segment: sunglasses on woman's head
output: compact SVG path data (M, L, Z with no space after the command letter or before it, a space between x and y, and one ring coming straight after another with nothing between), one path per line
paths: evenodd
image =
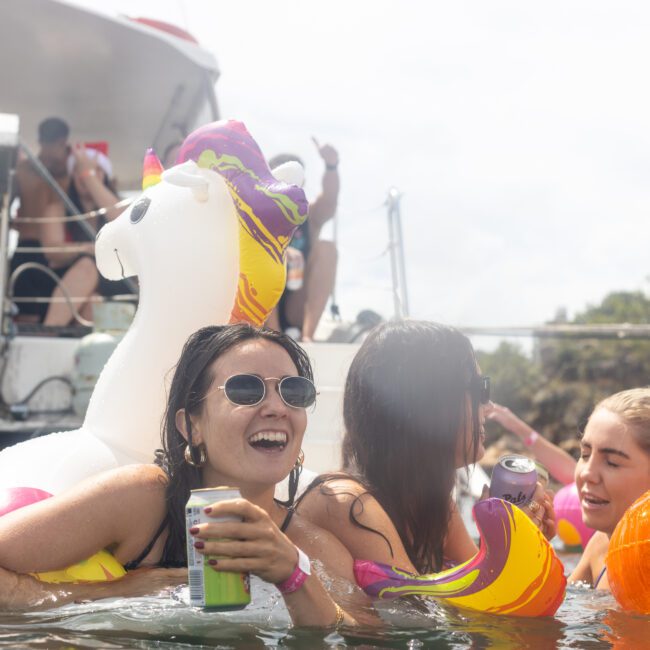
M487 404L490 400L490 377L488 376L477 375L471 378L469 387L474 400L481 404Z
M231 403L241 406L254 406L259 404L264 400L266 393L266 382L272 380L277 381L276 388L282 400L288 406L294 408L306 408L314 404L317 394L314 384L307 378L300 376L289 376L281 378L269 377L264 379L254 374L238 374L227 378L223 386L218 386L216 390L223 390L226 397Z

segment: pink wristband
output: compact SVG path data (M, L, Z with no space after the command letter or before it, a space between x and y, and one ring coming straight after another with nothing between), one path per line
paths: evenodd
M524 441L524 444L528 447L530 447L534 445L537 440L540 436L541 435L537 432L533 430L527 437Z
M306 554L296 546L298 553L298 562L292 574L285 580L275 585L278 590L284 595L292 593L298 590L304 583L311 573L310 561Z

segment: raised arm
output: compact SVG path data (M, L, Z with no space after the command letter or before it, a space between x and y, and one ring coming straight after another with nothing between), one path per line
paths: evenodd
M72 152L75 158L75 174L79 176L97 208L107 208L106 217L108 221L115 219L125 208L116 208L114 207L120 200L118 196L106 186L103 180L105 173L99 167L94 160L89 157L84 146L78 144L73 147Z
M317 239L323 225L336 214L340 185L338 170L339 157L337 151L330 144L320 145L316 138L312 139L325 165L322 181L321 193L309 206L309 224L312 241Z
M561 483L568 484L574 481L576 462L569 454L533 430L534 429L504 406L494 404L487 418L497 422L507 430L519 437L531 450L539 461L546 466L552 476Z

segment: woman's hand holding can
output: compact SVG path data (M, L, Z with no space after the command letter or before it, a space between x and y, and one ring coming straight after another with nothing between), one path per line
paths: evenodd
M216 503L206 508L205 512L209 518L239 518L240 520L221 521L212 523L204 523L190 530L196 551L206 556L211 556L208 562L216 571L239 572L250 572L271 583L279 583L291 576L298 562L298 552L294 545L272 520L265 510L244 499L235 499Z
M538 481L532 498L530 502L521 508L549 540L555 536L556 530L555 515L553 505L553 495L551 491L547 491L539 481Z

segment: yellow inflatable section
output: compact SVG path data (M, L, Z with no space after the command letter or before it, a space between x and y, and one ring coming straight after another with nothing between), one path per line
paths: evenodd
M103 550L86 560L64 569L63 570L32 574L41 581L49 583L76 583L110 581L125 576L126 572L122 565L107 551Z

